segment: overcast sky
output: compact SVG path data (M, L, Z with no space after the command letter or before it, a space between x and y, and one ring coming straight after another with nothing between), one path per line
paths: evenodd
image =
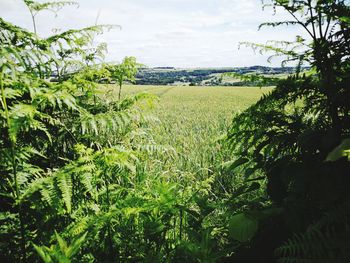
M274 16L271 9L262 10L261 0L79 0L80 8L66 7L55 17L52 13L44 12L37 16L38 32L40 36L47 36L55 29L79 28L95 24L96 18L99 14L98 24L117 24L122 26L121 30L113 30L98 37L95 42L107 42L108 46L107 61L119 61L126 56L135 56L140 62L150 66L203 67L220 67L266 65L279 65L279 61L275 60L272 64L266 62L267 56L256 54L249 48L238 49L238 42L245 41L264 43L268 40L293 40L297 34L304 35L300 28L288 27L277 29L263 29L258 32L258 25L263 22L289 18L287 14L279 12ZM22 0L0 0L0 17L6 20L32 30L31 18Z

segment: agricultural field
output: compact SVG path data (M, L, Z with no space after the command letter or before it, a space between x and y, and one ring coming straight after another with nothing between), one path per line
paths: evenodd
M212 168L213 163L220 165L225 159L229 158L221 148L220 139L224 137L233 117L257 101L262 95L267 93L272 90L272 87L259 88L257 87L230 87L182 86L152 86L128 85L123 87L123 97L134 94L144 92L156 95L159 99L152 108L148 110L148 114L160 120L155 122L151 126L151 131L155 144L173 148L177 154L176 159L172 164L172 169L176 169L179 172L191 172L196 174L201 173L204 177L209 173ZM109 85L108 90L115 90L115 97L117 94L117 88Z

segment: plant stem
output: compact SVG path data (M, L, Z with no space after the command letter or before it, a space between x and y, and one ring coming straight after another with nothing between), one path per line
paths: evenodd
M179 234L179 238L181 242L182 239L182 234L183 230L182 232L183 222L183 211L181 207L180 212L180 223Z
M121 96L122 84L120 82L119 86L119 90L118 99L120 102Z
M30 8L29 9L31 15L32 21L34 32L37 36L37 29L36 25L35 16Z

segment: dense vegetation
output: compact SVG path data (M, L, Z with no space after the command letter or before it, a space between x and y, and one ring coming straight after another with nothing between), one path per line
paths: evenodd
M251 221L250 226L260 224L259 230L248 246L241 246L233 256L233 260L256 262L263 258L268 262L273 262L275 257L280 262L346 262L350 261L349 246L350 234L348 226L349 222L349 172L350 164L347 156L349 152L350 121L349 117L350 111L349 89L350 77L350 12L349 1L288 1L278 0L271 2L277 7L287 10L294 20L275 23L266 23L261 26L299 25L310 35L310 42L298 36L296 42L276 42L274 47L270 45L248 44L255 48L279 55L285 55L288 61L298 61L299 65L309 63L313 70L310 75L298 74L280 82L274 91L234 119L231 129L228 134L228 139L234 153L240 161L236 173L243 173L245 177L255 182L267 179L266 190L268 198L259 203L255 200L245 212L244 216ZM264 211L268 208L269 214L268 219Z
M349 262L350 218L349 208L350 106L350 13L349 2L344 0L273 0L268 3L288 11L294 20L267 24L264 26L299 25L310 35L310 41L297 36L296 42L276 42L272 45L245 44L259 50L285 56L288 61L297 61L299 70L305 62L312 67L308 74L297 72L286 79L276 79L277 87L271 91L264 89L265 94L259 101L234 117L229 127L226 118L212 122L214 112L224 115L228 108L220 109L231 96L229 91L220 102L214 97L211 105L215 110L207 112L202 100L192 107L172 105L179 95L171 94L172 100L160 107L157 120L148 108L158 101L157 96L150 94L155 87L149 87L149 93L121 95L123 80L133 80L137 66L135 59L129 58L119 65L102 64L106 45L92 46L94 36L114 27L109 25L70 30L43 39L38 36L35 18L44 9L56 11L75 2L40 3L24 0L33 19L34 34L0 18L0 82L1 98L0 121L0 262L308 262ZM255 99L245 103L243 95L237 94L231 97L241 103L244 110L262 94L255 94ZM272 79L252 74L241 78L266 83ZM181 87L190 99L198 95L196 88ZM98 84L102 80L115 80L119 87ZM154 92L161 100L173 87ZM180 112L197 110L190 121Z

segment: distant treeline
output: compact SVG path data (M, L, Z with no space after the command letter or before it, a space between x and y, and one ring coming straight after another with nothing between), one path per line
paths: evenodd
M139 71L136 78L136 84L141 85L171 85L184 83L182 85L203 85L203 81L208 86L222 85L231 86L241 86L249 84L243 81L240 81L232 83L222 82L220 74L233 72L234 73L244 74L251 73L274 75L281 74L290 74L295 72L295 67L275 67L253 66L250 67L230 68L188 69L178 69L171 67L144 68Z

